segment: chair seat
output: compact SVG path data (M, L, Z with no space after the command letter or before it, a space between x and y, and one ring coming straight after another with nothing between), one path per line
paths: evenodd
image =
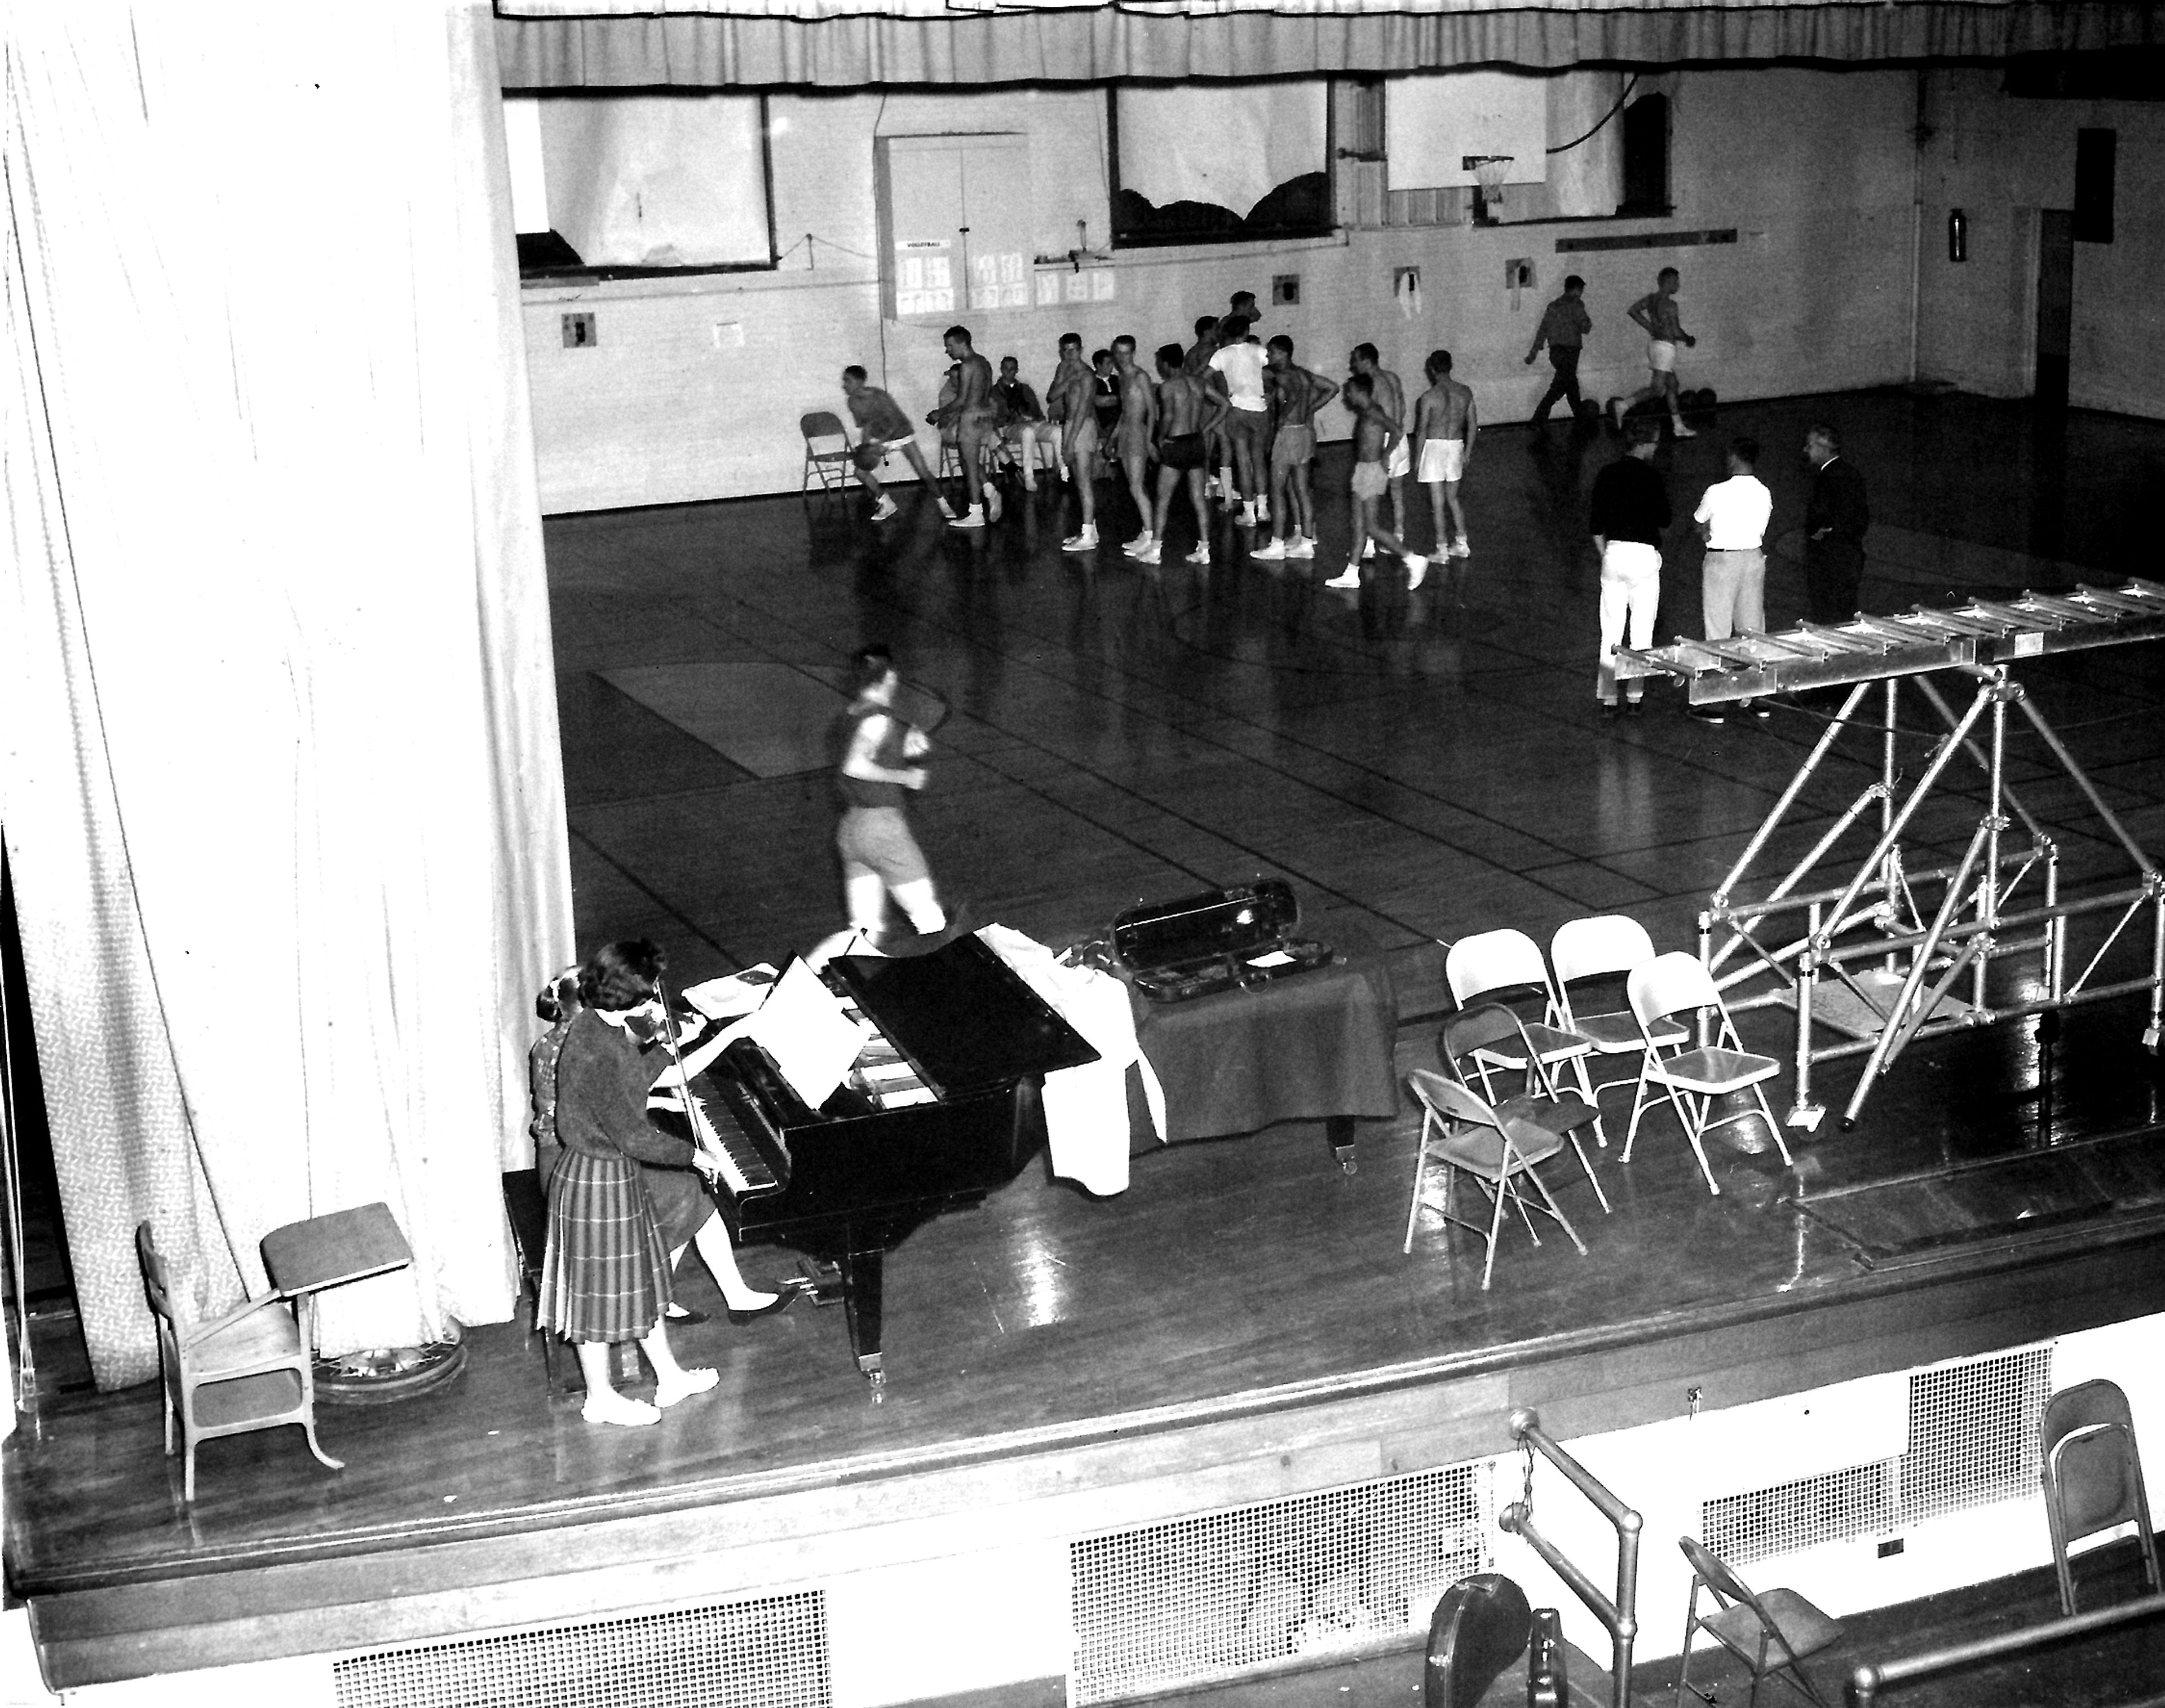
M1595 1045L1588 1036L1537 1023L1529 1023L1524 1027L1526 1036L1541 1062L1550 1062L1579 1058L1594 1052ZM1525 1065L1522 1052L1504 1045L1487 1045L1473 1052L1475 1058L1506 1069L1522 1069Z
M1781 1063L1775 1058L1751 1052L1711 1047L1685 1052L1672 1057L1662 1058L1648 1068L1647 1078L1696 1093L1715 1094L1741 1089L1772 1077L1781 1072Z
M1430 1148L1435 1155L1493 1182L1503 1173L1504 1136L1493 1127L1471 1127L1451 1131ZM1534 1164L1556 1155L1562 1147L1562 1139L1547 1133L1537 1141L1525 1136L1525 1128L1513 1135L1513 1151L1520 1164Z
M1799 1594L1784 1587L1761 1592L1757 1598L1775 1626L1775 1636L1767 1640L1767 1664L1770 1668L1785 1666L1825 1648L1841 1638L1844 1627ZM1762 1626L1750 1608L1739 1604L1700 1619L1700 1625L1741 1658L1757 1663Z
M298 1327L291 1310L274 1302L221 1329L206 1332L187 1342L187 1360L190 1374L198 1379L213 1380L292 1358L301 1348Z
M1645 1043L1637 1020L1629 1011L1622 1011L1574 1017L1574 1031L1592 1041L1596 1050L1602 1054L1639 1054ZM1654 1042L1664 1050L1688 1042L1688 1035L1683 1028L1667 1021L1658 1021L1651 1028Z
M1558 1138L1599 1120L1598 1111L1575 1093L1562 1094L1554 1100L1529 1094L1518 1094L1494 1105L1499 1117L1507 1121L1514 1119L1527 1122Z

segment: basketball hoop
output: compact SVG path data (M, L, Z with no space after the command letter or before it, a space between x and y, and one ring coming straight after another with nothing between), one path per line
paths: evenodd
M1514 156L1477 156L1474 165L1477 183L1475 217L1477 223L1494 223L1504 209L1505 177Z

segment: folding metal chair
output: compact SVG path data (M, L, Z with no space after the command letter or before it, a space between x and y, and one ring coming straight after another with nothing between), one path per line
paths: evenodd
M800 416L800 428L804 441L804 461L799 491L809 490L816 476L823 492L845 491L851 475L852 451L846 432L838 417L830 411L814 411Z
M1455 1002L1462 1009L1481 998L1501 993L1523 992L1541 997L1550 1011L1559 1004L1541 951L1531 938L1514 929L1506 928L1469 936L1450 946L1446 954L1446 978ZM1596 1112L1595 1129L1598 1141L1605 1148L1608 1140L1599 1119L1599 1104L1586 1065L1596 1046L1590 1037L1537 1020L1526 1025L1526 1034L1544 1067L1569 1062L1579 1090ZM1530 1058L1499 1047L1483 1051L1478 1059L1483 1068L1500 1068L1509 1071L1529 1071Z
M1430 1070L1414 1069L1408 1082L1424 1111L1403 1252L1409 1252L1422 1201L1421 1189L1425 1161L1432 1148L1446 1164L1445 1192L1440 1217L1483 1236L1488 1250L1481 1286L1489 1289L1496 1247L1507 1200L1518 1209L1536 1247L1541 1243L1529 1210L1540 1209L1559 1222L1583 1257L1588 1252L1534 1167L1561 1150L1562 1140L1522 1117L1500 1118L1494 1109L1464 1086ZM1458 1172L1469 1173L1491 1201L1491 1215L1487 1228L1451 1214L1451 1203ZM1542 1202L1532 1205L1517 1188L1520 1177L1531 1179Z
M2123 1390L2110 1380L2094 1379L2050 1396L2040 1418L2041 1470L2063 1614L2073 1616L2078 1609L2068 1548L2073 1542L2132 1523L2151 1593L2161 1593L2161 1577L2131 1410Z
M1605 1215L1612 1209L1579 1141L1578 1133L1597 1121L1596 1108L1575 1093L1560 1092L1527 1035L1525 1024L1513 1010L1501 1003L1482 1003L1446 1020L1439 1034L1438 1048L1445 1065L1462 1086L1472 1084L1467 1068L1483 1052L1503 1046L1503 1054L1532 1061L1531 1089L1492 1104L1499 1119L1521 1118L1558 1137L1567 1137ZM1485 1071L1476 1066L1486 1091L1488 1083Z
M1748 1668L1753 1684L1746 1708L1756 1705L1761 1681L1771 1675L1824 1708L1831 1707L1799 1663L1840 1640L1844 1628L1800 1595L1783 1588L1755 1595L1722 1559L1686 1536L1678 1543L1694 1569L1674 1702L1685 1702L1693 1639L1702 1631L1714 1637ZM1703 1616L1696 1612L1700 1588L1706 1588L1716 1604L1716 1611Z
M1555 1027L1589 1039L1598 1056L1638 1056L1645 1042L1636 1016L1629 1009L1579 1014L1572 1003L1571 985L1587 979L1621 978L1654 960L1657 952L1646 928L1628 916L1610 915L1568 920L1553 935L1550 952L1554 995L1545 1019ZM1656 1036L1662 1048L1675 1048L1688 1041L1686 1031L1664 1021ZM1611 1089L1631 1087L1635 1081L1620 1079L1596 1085L1595 1096Z
M1762 1090L1763 1083L1781 1072L1777 1058L1743 1051L1733 1020L1708 972L1693 955L1674 951L1630 973L1626 993L1642 1034L1641 1061L1636 1094L1621 1161L1630 1162L1637 1127L1650 1093L1657 1088L1667 1094L1695 1155L1711 1194L1720 1195L1704 1148L1703 1136L1715 1128L1751 1118L1751 1110L1710 1120L1715 1099L1750 1088L1786 1167L1794 1165ZM1682 1049L1665 1057L1656 1042L1657 1030L1670 1015L1711 1008L1720 1016L1712 1046Z

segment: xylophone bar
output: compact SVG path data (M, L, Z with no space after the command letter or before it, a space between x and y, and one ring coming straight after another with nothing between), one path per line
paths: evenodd
M1671 646L1641 650L1619 648L1615 673L1622 681L1664 675L1684 683L1694 704L1733 701L1808 688L1842 685L2165 637L2165 584L2136 577L2115 591L2082 586L2071 593L2025 593L2011 601L1978 601L1939 612L1921 608L1891 618L1865 615L1837 625L1804 625L1780 633L1750 633L1718 642L1679 639Z

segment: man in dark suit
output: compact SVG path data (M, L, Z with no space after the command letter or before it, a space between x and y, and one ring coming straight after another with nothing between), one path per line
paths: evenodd
M1809 621L1829 625L1845 622L1856 614L1864 561L1863 538L1871 519L1863 477L1841 454L1839 435L1833 426L1821 423L1809 428L1804 451L1815 470L1805 519L1805 578Z

